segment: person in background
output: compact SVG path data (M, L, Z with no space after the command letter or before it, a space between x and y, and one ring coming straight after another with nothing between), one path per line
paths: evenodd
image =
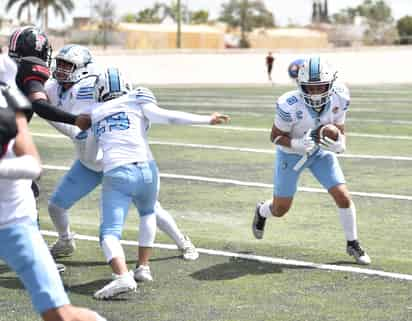
M272 52L268 52L268 55L266 57L266 63L268 79L270 81L272 81L272 75L271 77L273 66L273 62L274 64L275 58L273 56Z

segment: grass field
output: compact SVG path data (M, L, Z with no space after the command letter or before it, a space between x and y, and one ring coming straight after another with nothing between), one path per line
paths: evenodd
M253 321L289 320L294 321L400 321L412 320L412 281L360 274L299 267L292 264L271 264L242 259L202 254L196 262L184 262L175 250L155 249L151 267L155 281L149 284L140 284L137 293L104 302L94 300L91 294L109 281L111 275L97 242L77 240L78 250L73 257L61 260L67 267L63 280L73 303L95 309L113 321ZM348 143L347 157L340 159L350 191L367 193L363 196L353 196L358 212L359 237L372 259L371 269L412 275L412 107L412 92L410 86L352 87L352 103L347 121ZM292 209L285 218L269 220L264 240L255 241L250 228L256 201L271 198L272 190L269 186L237 185L218 181L212 182L163 177L159 201L173 215L181 228L198 247L343 266L354 266L352 259L345 254L345 243L336 208L328 195L323 193L298 192ZM163 126L155 125L150 129L153 151L162 174L190 175L223 180L228 179L251 183L271 184L274 155L269 133L273 119L275 98L289 87L245 88L199 88L152 88L162 107L199 113L224 112L232 117L232 122L223 128ZM0 265L0 321L22 320L38 320L19 281L4 265ZM72 229L79 234L98 236L99 189L71 209ZM73 149L69 142L63 138L35 136L44 165L70 166L73 159ZM42 229L53 230L47 212L47 199L64 171L58 170L45 170L41 182L40 216ZM131 208L124 232L124 240L136 240L138 220L135 210ZM57 134L54 130L37 117L30 125L34 134ZM303 187L320 188L320 185L306 172L299 183ZM130 268L134 267L136 247L125 246ZM172 243L167 237L159 231L156 242ZM387 198L381 198L371 193L386 194ZM265 150L260 152L240 148Z

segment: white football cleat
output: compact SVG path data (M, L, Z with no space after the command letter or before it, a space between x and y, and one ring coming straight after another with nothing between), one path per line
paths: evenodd
M58 238L52 245L50 248L50 252L54 258L67 256L71 256L74 252L76 248L74 237L75 234L71 234L67 239Z
M112 298L120 294L130 292L135 292L137 287L137 283L135 281L133 277L133 271L128 272L120 275L113 274L114 281L112 281L101 289L94 293L94 298L99 300Z
M178 249L182 252L183 258L184 260L188 260L193 261L198 259L199 255L199 254L196 248L191 241L188 236L184 236L183 246L180 248Z
M139 282L148 282L153 281L153 278L151 274L150 267L147 265L139 265L134 271L134 280L138 281Z
M357 263L363 265L367 265L371 264L371 260L367 253L362 249L358 241L356 240L347 243L347 254L354 257Z

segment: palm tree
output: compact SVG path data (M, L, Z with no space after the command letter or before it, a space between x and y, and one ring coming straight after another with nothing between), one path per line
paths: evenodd
M49 7L52 7L56 16L60 16L64 22L66 16L66 12L71 12L74 8L74 4L73 0L8 0L6 7L6 11L9 11L15 4L20 3L20 5L17 14L19 20L23 10L28 9L28 19L31 23L31 18L30 5L37 7L37 13L36 11L37 19L42 19L42 26L44 30L48 30Z
M64 22L66 16L66 12L71 12L74 8L74 2L71 0L37 0L37 14L37 18L42 18L42 25L44 30L48 30L49 8L51 6L56 16L60 16Z
M108 31L114 29L115 18L116 16L115 11L116 7L114 3L110 0L103 0L105 1L100 1L93 7L95 11L99 25L99 29L103 30L103 49L106 49L108 42L107 35Z
M32 23L31 6L37 1L31 0L25 0L21 1L17 0L9 0L7 3L5 9L7 13L13 6L19 2L21 2L21 3L18 8L17 15L17 17L20 21L21 19L22 14L26 9L27 13L27 23L30 24Z
M239 27L241 31L240 47L248 47L249 43L246 34L254 28L259 27L274 27L274 19L273 15L266 7L262 1L256 0L231 0L227 3L222 4L222 11L219 20L225 22L230 26L235 28Z

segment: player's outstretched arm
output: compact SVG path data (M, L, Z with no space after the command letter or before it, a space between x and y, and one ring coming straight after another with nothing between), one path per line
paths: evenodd
M154 123L165 124L185 125L198 124L220 124L229 120L229 116L218 113L214 113L209 116L201 115L190 113L172 110L161 108L154 103L147 103L142 105L141 105L144 113L147 118Z

